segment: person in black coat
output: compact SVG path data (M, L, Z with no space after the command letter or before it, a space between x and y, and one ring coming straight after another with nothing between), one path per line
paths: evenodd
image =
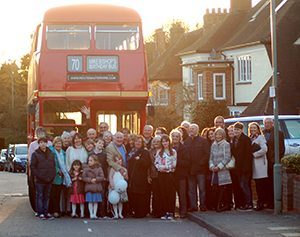
M48 142L46 138L43 137L38 139L39 148L32 154L31 158L30 167L31 173L34 178L36 193L36 203L37 213L41 219L52 218L52 216L48 212L48 208L51 189L53 181L56 175L55 162L54 154L50 150L47 146L47 142Z
M189 172L190 164L190 160L188 152L186 148L182 143L182 135L180 131L175 129L171 131L170 135L173 149L175 149L177 153L177 163L174 175L175 175L175 182L176 190L178 194L179 198L179 212L180 218L186 218L187 212L187 179Z
M190 207L190 211L197 211L198 208L197 185L199 189L200 201L200 211L207 211L206 204L206 186L205 184L206 180L206 176L208 172L208 163L210 155L210 150L209 145L207 140L199 135L199 126L196 124L191 124L189 132L190 132L190 137L186 139L185 144L190 156L191 165L190 166L190 171L188 179L188 192L190 201L189 203Z
M274 207L274 188L273 181L274 183L273 176L273 170L275 161L275 157L274 130L274 122L272 118L269 117L264 119L264 128L263 133L266 139L267 143L268 151L267 150L268 170L267 187L268 191L266 191L267 197L266 196L267 202L267 208L269 208L273 209ZM284 135L282 131L279 131L279 161L284 156L285 152Z
M250 138L243 133L243 129L244 127L242 123L238 122L234 124L234 131L235 137L232 151L235 158L235 170L238 180L240 187L243 193L243 202L241 207L238 208L245 210L250 210L253 208L252 193L251 187L252 169L252 153L251 142Z
M135 145L132 152L129 153L128 162L129 186L128 190L130 206L133 212L133 216L137 218L142 218L146 216L150 211L150 186L148 182L148 171L151 166L151 160L150 155L148 150L144 148L144 140L142 136L138 135L135 140Z

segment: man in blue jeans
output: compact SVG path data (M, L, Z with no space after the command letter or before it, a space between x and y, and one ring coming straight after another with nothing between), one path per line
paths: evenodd
M48 213L49 198L53 180L54 180L56 174L55 163L55 159L53 154L47 146L47 139L44 137L38 139L39 148L32 154L30 166L31 172L34 178L35 183L36 195L36 209L39 216L42 220L54 218Z
M204 138L199 135L199 128L197 124L191 124L189 128L189 133L190 137L186 139L185 143L186 147L189 152L191 165L190 172L188 179L188 193L190 204L189 211L198 211L198 203L197 186L199 190L200 202L200 211L207 211L206 204L206 189L205 185L206 179L206 175L208 171L208 163L210 154L210 150L208 141Z

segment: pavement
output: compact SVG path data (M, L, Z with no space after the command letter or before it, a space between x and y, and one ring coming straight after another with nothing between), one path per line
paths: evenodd
M197 212L189 213L188 218L192 221L197 223L211 232L220 237L300 237L300 214L292 213L278 215L274 215L272 210L254 211L228 211L219 213L211 211L203 212Z

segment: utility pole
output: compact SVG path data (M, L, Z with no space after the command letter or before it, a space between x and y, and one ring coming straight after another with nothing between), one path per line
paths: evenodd
M282 184L281 179L282 171L281 173L282 167L279 160L279 134L278 111L278 89L277 66L277 48L276 21L275 0L270 0L270 11L271 41L272 57L273 79L273 85L271 89L269 94L273 94L273 101L274 123L274 143L275 153L274 176L274 214L281 214L282 210L282 190L281 186Z

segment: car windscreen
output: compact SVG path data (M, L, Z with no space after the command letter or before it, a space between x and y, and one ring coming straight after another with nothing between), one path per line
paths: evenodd
M289 120L285 120L285 123L287 130L290 139L300 139L300 119L287 119Z
M26 155L27 153L27 146L19 146L21 147L16 147L16 154L19 155Z

